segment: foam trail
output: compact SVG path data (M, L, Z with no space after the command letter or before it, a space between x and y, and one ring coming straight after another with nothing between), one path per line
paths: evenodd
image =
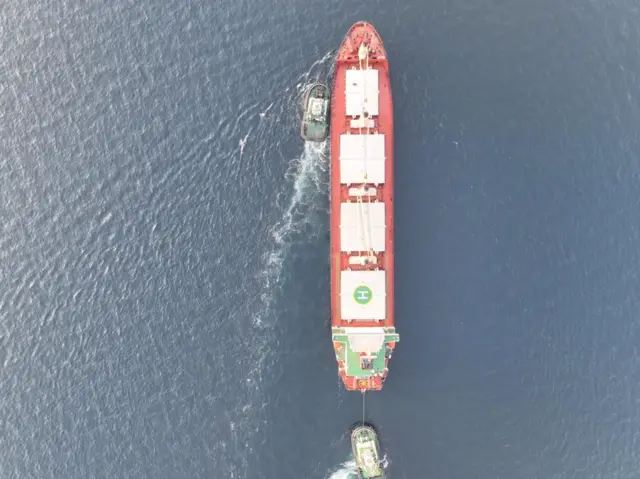
M339 466L339 468L330 473L327 479L357 479L357 473L355 461L352 459L346 461Z
M338 468L334 470L329 472L329 475L327 479L358 479L356 464L351 454L349 459L338 466ZM386 471L390 462L386 454L381 458L381 464L383 469Z
M329 140L321 143L305 142L303 151L299 157L292 160L284 177L293 183L293 191L286 192L288 198L281 220L274 225L270 232L274 246L264 255L265 267L261 274L263 289L261 296L263 307L261 313L254 317L254 323L259 325L263 314L269 309L275 296L274 289L280 282L283 269L283 263L291 247L295 243L297 234L318 235L320 223L314 220L318 217L315 213L320 213L323 200L328 194L328 179L329 159L328 150ZM290 95L282 112L291 113L291 119L299 114L300 93L320 77L331 77L335 62L329 62L334 56L333 49L311 65L307 71L298 77L296 88L292 90L286 88ZM266 115L274 104L270 104L263 113ZM286 193L278 195L278 201Z
M311 226L311 234L318 233L314 228L310 214L320 206L318 200L328 191L328 182L326 176L328 169L328 158L324 151L327 147L326 142L318 145L306 142L303 154L298 158L291 161L286 176L293 179L293 193L284 212L282 220L275 225L271 232L275 247L267 256L266 263L265 279L267 286L265 294L271 294L270 287L280 281L282 270L282 264L293 242L293 236L307 226Z
M329 60L333 59L336 50L330 50L320 59L313 62L312 64L306 72L299 76L299 80L308 80L314 73L317 68L322 68Z

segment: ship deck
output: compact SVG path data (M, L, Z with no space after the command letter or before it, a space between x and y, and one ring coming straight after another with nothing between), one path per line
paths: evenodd
M364 428L352 434L352 447L356 464L359 468L363 478L381 478L383 475L379 447L375 432L367 428Z
M388 361L398 339L394 326L393 183L393 105L386 53L380 37L371 24L359 22L352 26L339 50L333 87L331 115L331 279L332 323L333 340L340 374L348 390L380 389L388 371Z
M306 122L303 127L302 136L305 141L311 141L320 142L324 141L327 137L327 128L326 124L317 123L313 122Z
M342 343L344 346L336 350L336 356L338 361L343 363L348 376L352 376L357 378L368 377L372 371L380 373L384 372L387 358L386 351L387 344L398 341L400 336L391 329L384 332L384 342L382 346L372 354L363 357L363 353L353 350L347 334L344 330L337 330L333 335L333 339L334 343ZM371 369L363 369L361 362L363 358L371 361Z

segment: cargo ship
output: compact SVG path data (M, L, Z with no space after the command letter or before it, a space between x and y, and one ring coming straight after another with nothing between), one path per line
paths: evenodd
M331 314L332 338L339 374L347 390L354 391L381 390L388 373L389 360L399 338L394 325L393 186L393 107L387 55L381 37L369 22L357 22L349 30L338 51L331 100L331 126L330 137L331 159Z

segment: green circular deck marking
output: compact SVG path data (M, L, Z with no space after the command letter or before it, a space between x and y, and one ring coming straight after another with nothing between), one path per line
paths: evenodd
M354 291L353 296L356 302L361 305L365 305L369 303L372 299L373 295L371 288L365 285L361 285L356 287Z

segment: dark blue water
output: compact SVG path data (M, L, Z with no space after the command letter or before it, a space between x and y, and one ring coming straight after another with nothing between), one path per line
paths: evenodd
M373 22L385 41L391 63L396 125L396 317L401 338L384 391L367 395L366 417L379 427L390 478L487 479L638 479L640 472L640 340L639 245L640 8L630 0L596 1L329 1L319 4L297 1L126 0L85 2L4 2L0 14L0 478L148 478L281 479L347 477L349 463L348 426L362 417L361 394L345 392L339 382L329 339L328 150L304 146L298 135L299 96L306 83L331 76L332 55L350 25L361 18Z

